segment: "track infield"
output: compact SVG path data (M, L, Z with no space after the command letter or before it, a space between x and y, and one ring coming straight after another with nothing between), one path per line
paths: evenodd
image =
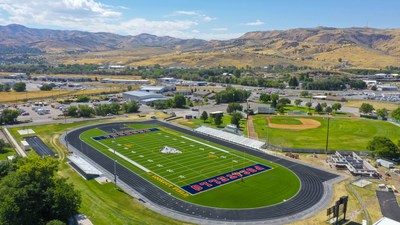
M154 174L134 166L129 162L120 157L116 157L118 161L114 166L114 153L91 138L93 137L106 134L100 128L108 124L91 125L70 131L65 138L71 149L95 161L97 165L112 174L115 168L118 172L118 179L133 189L147 200L172 212L206 221L229 221L233 222L266 221L273 223L286 223L316 213L316 208L324 207L330 199L331 192L325 189L324 182L332 183L338 176L334 174L288 160L283 158L270 155L228 142L217 139L166 123L155 121L146 121L142 122L131 122L136 129L143 129L157 126L161 130L170 134L179 135L188 137L198 144L213 146L247 159L259 162L264 166L271 166L271 169L245 178L243 182L239 180L187 197L174 193L173 189L165 187L171 184L163 179L153 178ZM283 170L296 177L300 185L295 195L288 199L284 199L277 203L266 205L265 201L287 191L282 188L293 188L286 175L281 174ZM265 206L255 207L243 207L247 200L253 202L249 196L263 202ZM122 143L110 140L112 144L122 148ZM125 123L116 123L115 127L119 127ZM235 204L240 207L226 208ZM215 202L223 202L216 206ZM88 140L93 140L90 146ZM217 177L224 174L217 173ZM200 158L205 162L205 158ZM230 169L228 174L232 174Z

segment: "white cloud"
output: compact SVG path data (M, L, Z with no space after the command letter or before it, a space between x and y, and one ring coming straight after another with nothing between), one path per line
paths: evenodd
M265 23L259 20L257 20L253 22L242 23L241 25L248 26L260 26L265 24Z
M171 15L168 16L175 16L180 15L187 16L191 16L195 18L205 22L209 22L217 19L215 17L211 17L206 15L200 11L189 11L180 10L176 11Z
M177 18L168 18L164 20L151 20L144 18L138 18L124 19L123 13L127 9L123 6L112 5L114 6L107 5L100 2L102 0L8 0L0 0L0 24L6 24L15 23L24 25L30 27L44 27L53 29L74 30L79 30L95 32L109 32L127 35L135 35L143 33L148 33L160 36L169 36L181 38L222 39L230 39L243 35L240 33L222 33L218 34L208 33L204 33L198 30L197 26L211 21L217 19L206 15L200 11L175 11L174 14ZM229 29L223 28L214 28L213 31L226 31Z
M175 11L174 14L179 15L199 15L199 13L194 11L184 11L180 10L182 11Z
M222 27L220 28L212 28L213 31L227 31L228 29L229 28Z
M204 16L202 20L205 22L209 22L217 19L214 17Z

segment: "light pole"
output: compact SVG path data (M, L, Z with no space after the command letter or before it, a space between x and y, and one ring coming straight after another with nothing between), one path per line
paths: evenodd
M327 126L327 130L326 141L325 152L327 156L328 153L328 147L329 137L330 121L331 118L329 117L325 117L327 118L323 118L326 119L328 121Z

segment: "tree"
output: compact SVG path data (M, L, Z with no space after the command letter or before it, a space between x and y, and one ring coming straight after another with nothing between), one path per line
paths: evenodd
M128 91L132 91L133 89L134 88L130 85L128 85L127 88Z
M377 116L383 118L381 119L385 119L388 115L388 110L385 108L381 108L383 109L377 109L376 112Z
M112 102L110 106L110 110L112 114L117 115L121 109L120 105L118 105L120 104L116 102Z
M265 103L265 102L269 102L271 100L271 96L267 94L264 93L263 92L260 96L259 100Z
M68 183L66 178L57 177L56 173L58 166L58 161L50 157L40 158L38 155L25 158L20 158L14 163L13 168L6 176L1 179L0 184L0 224L18 224L22 225L35 224L43 225L52 220L67 221L68 218L76 214L80 206L81 200L80 193L75 190L73 185Z
M296 106L300 106L303 101L300 99L295 99L295 101L294 102Z
M321 113L323 110L323 108L320 103L318 103L315 108L315 112L317 113Z
M327 103L326 102L322 102L321 105L324 109L325 108L327 107Z
M22 92L26 91L26 83L22 82L16 82L13 86L13 90L17 92Z
M279 97L279 95L277 94L272 94L271 97L271 107L274 107L275 108L278 103Z
M76 117L78 114L78 107L74 106L69 106L65 112L66 117L67 116Z
M94 113L95 115L94 109L89 106L90 105L83 104L85 105L79 105L78 108L78 113L80 117L91 117Z
M138 112L139 108L139 105L134 101L130 101L132 102L125 103L122 105L122 109L126 112L124 113L134 113Z
M11 85L8 83L6 83L3 88L3 89L5 92L9 92L11 89Z
M12 124L17 122L17 118L20 114L21 113L17 110L10 109L6 109L1 112L0 120L0 124L4 123L5 124Z
M362 104L359 109L359 112L362 113L366 114L371 113L374 109L374 107L370 104L366 103L362 103Z
M342 105L339 103L335 103L332 105L332 109L336 112L341 109Z
M7 143L2 139L0 139L0 153L4 153L6 149L4 148L9 147Z
M221 125L223 121L222 120L223 115L221 114L216 114L214 119L214 123L218 126Z
M278 103L285 105L283 106L290 104L291 104L291 100L287 98L282 98L280 99L279 99Z
M200 117L200 119L204 121L204 122L208 119L208 115L206 111L203 111Z
M312 107L312 103L310 102L306 102L305 106L306 105L309 109L310 108Z
M400 122L400 107L398 107L398 108L392 111L391 116L392 118Z
M301 97L308 97L309 96L309 92L307 91L301 91L300 96Z
M325 111L330 114L332 112L332 108L330 106L326 106L328 107L325 107Z
M227 109L227 113L233 113L231 112L241 111L243 110L243 106L239 103L229 103Z
M238 129L240 126L240 121L243 117L241 113L239 112L235 112L230 116L232 116L231 119L231 124L237 125L236 126Z
M285 109L285 105L281 103L278 103L276 107L276 111L281 114L283 114Z
M76 102L89 102L90 101L90 97L86 95L80 95L79 97L78 95Z
M182 95L184 94L176 94L174 97L173 102L174 100L174 107L177 108L185 108L186 102L186 98Z
M299 86L299 83L296 76L292 76L292 78L291 76L288 83L290 85L288 86L295 87Z
M236 70L234 71L234 75L236 78L240 78L241 76L241 71L240 70Z
M113 111L111 111L111 106L107 104L101 104L96 106L95 106L94 110L96 115L101 116L105 116Z
M41 91L51 91L53 88L51 85L47 84L43 84L40 88Z
M380 157L392 158L396 158L400 156L399 147L394 144L391 140L386 137L378 136L376 136L368 143L367 148L370 152L371 151L375 152L376 155Z

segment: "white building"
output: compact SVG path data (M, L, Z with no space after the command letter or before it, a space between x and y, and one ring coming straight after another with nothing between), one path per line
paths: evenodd
M134 101L139 103L148 104L155 101L164 101L169 99L165 97L161 94L156 93L152 92L140 91L128 91L130 92L125 92L121 95L123 95L123 99L127 101L127 102Z
M140 89L140 91L153 92L157 93L161 93L169 91L175 91L176 89L176 87L174 86L142 86Z

